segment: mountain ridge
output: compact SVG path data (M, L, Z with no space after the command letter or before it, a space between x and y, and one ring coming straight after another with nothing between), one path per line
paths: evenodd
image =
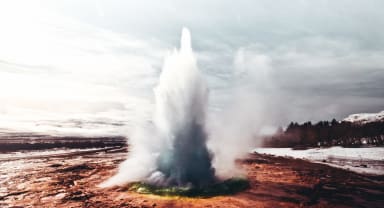
M347 122L354 123L358 123L363 124L375 122L384 122L384 110L377 113L362 113L352 114L343 119L342 121Z

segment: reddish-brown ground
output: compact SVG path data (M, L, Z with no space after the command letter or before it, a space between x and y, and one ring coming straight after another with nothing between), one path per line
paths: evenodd
M384 207L384 176L365 176L319 164L310 163L306 161L261 155L252 155L239 163L247 172L251 185L249 189L234 195L203 198L169 197L139 194L118 187L106 189L97 188L97 185L116 173L118 164L127 156L125 152L112 152L105 153L95 153L79 156L73 156L24 160L22 162L8 161L0 162L3 167L11 165L19 165L5 171L0 170L0 207L61 207L65 208L76 207L220 207Z

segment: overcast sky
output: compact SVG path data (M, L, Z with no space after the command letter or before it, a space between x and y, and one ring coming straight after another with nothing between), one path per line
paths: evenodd
M3 117L24 116L31 112L44 112L48 115L81 113L126 112L125 116L131 118L151 111L153 102L152 88L156 85L164 57L173 48L178 47L182 26L188 27L192 34L192 44L197 57L198 64L210 87L210 113L214 114L247 105L246 109L251 113L255 107L257 113L245 115L262 117L272 125L284 125L292 120L300 122L308 120L316 121L335 118L341 119L352 113L384 111L384 11L384 2L380 0L320 0L316 1L294 0L242 0L236 1L216 0L172 1L168 0L156 1L101 0L31 1L0 1L0 113Z

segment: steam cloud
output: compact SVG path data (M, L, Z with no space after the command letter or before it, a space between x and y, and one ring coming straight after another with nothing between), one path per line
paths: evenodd
M191 37L188 29L183 28L182 33L180 51L176 50L169 56L165 60L158 85L155 89L155 97L156 105L153 123L145 125L134 135L131 138L131 146L129 158L121 165L118 174L100 185L103 187L122 184L133 181L142 180L158 186L193 186L198 187L213 183L216 179L214 169L211 164L212 156L208 150L206 143L207 139L207 135L205 129L206 111L208 96L208 90L204 81L197 67L196 60L191 45Z

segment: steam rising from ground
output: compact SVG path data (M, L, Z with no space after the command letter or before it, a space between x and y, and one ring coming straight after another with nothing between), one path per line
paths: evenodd
M200 187L212 183L216 180L213 168L211 164L212 157L208 150L206 143L207 139L207 135L205 129L206 111L208 95L208 90L204 81L197 67L196 60L191 47L191 40L190 33L185 27L182 31L181 43L181 47L179 51L175 49L173 53L168 57L165 60L158 86L154 89L156 105L153 123L145 125L134 135L131 138L131 146L129 158L121 165L118 174L113 177L100 186L107 186L116 185L139 180L144 180L151 184L159 186L189 186Z

